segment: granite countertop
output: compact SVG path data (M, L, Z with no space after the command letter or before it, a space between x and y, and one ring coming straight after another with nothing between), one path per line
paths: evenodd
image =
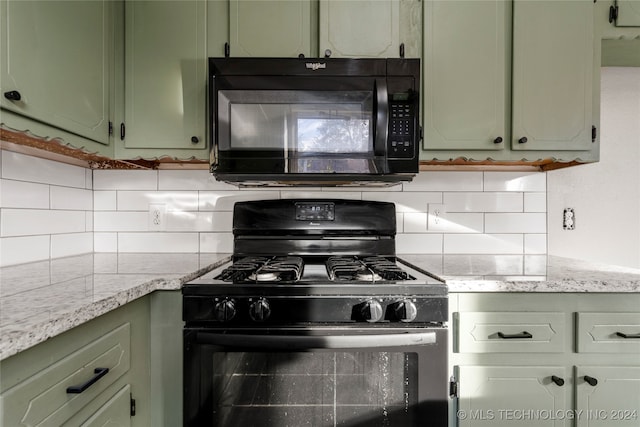
M125 254L113 254L102 253L82 255L0 268L0 361L11 356L157 290L180 290L183 284L209 271L229 259L227 254L180 254L166 253L144 254L135 253Z
M163 253L149 254L129 253L111 254L102 253L84 255L0 268L0 360L4 359L157 290L179 290L183 284L213 269L229 259L229 254L183 254ZM403 259L446 280L450 292L517 292L640 293L640 270L593 263L549 256L495 255L402 255Z

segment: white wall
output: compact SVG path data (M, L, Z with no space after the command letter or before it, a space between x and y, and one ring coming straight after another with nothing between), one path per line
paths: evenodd
M601 159L599 163L552 171L547 173L548 221L548 254L564 256L631 267L640 268L640 68L609 67L602 69L601 120L600 138L601 142ZM574 208L576 217L575 230L567 231L562 229L562 213L565 208Z

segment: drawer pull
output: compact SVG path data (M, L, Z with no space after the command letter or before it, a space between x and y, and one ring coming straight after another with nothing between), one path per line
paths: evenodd
M66 392L70 394L78 394L83 392L105 375L109 372L109 368L95 368L94 371L94 377L93 377L85 383L77 386L71 386L67 388Z
M616 335L625 339L640 339L640 333L636 334L628 334L621 332L616 332Z
M558 386L563 386L565 382L563 378L553 375L551 378L552 381Z
M584 376L584 380L591 386L595 387L598 383L597 379L589 376Z
M529 339L533 338L533 335L526 331L523 331L523 332L515 334L506 334L502 332L497 332L498 336L502 339Z

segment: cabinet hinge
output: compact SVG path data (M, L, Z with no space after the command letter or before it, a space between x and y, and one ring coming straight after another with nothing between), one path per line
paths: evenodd
M121 123L120 128L120 139L123 140L125 139L125 124L123 123Z
M613 6L612 4L609 9L609 23L614 23L614 21L616 21L618 17L618 6Z
M595 142L597 138L597 128L594 126L592 126L592 143L596 143Z
M403 43L401 43L399 47L399 56L400 58L404 58L405 56L405 44Z
M134 400L131 393L130 395L130 416L132 417L136 415L136 403L135 398Z
M230 57L230 46L229 42L226 42L224 46L224 54L226 58Z
M113 122L109 121L108 124L108 134L109 136L113 135Z
M459 384L455 377L451 376L450 378L449 387L449 394L450 398L457 398L458 396L458 392Z

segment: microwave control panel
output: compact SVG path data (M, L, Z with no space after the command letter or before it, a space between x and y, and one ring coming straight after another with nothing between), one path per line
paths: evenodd
M413 158L415 151L415 135L414 122L415 118L413 105L409 102L390 102L389 107L389 125L388 152L388 157L393 158Z

